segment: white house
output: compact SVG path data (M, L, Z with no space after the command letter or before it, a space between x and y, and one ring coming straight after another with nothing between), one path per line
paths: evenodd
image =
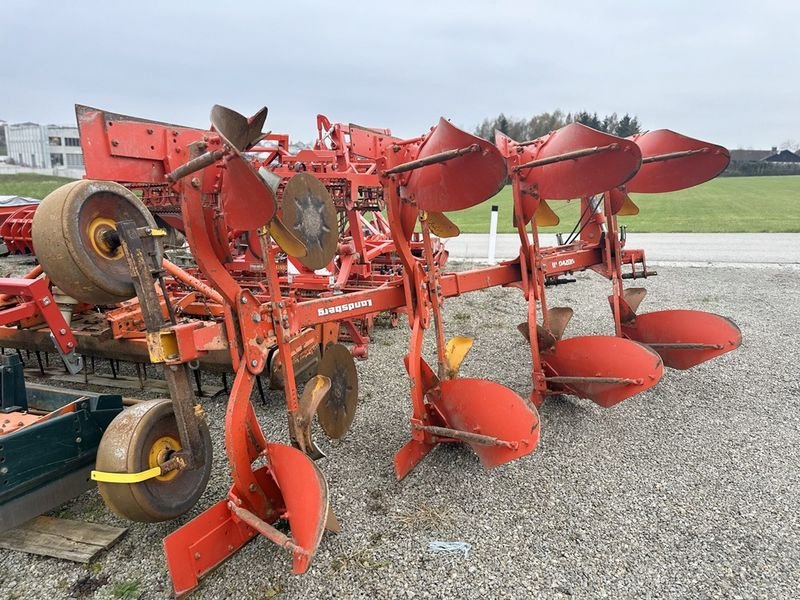
M74 126L42 125L31 123L19 123L17 124L5 124L6 143L8 156L16 165L35 168L55 168L82 169L84 166L78 128Z

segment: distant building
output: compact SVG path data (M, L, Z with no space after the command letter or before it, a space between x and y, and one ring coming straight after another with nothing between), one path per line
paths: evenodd
M772 150L730 150L731 163L744 163L763 162L783 164L800 163L800 157L797 153L786 150L778 151L778 147L772 147Z
M782 164L795 163L800 163L800 155L787 149L774 153L767 157L763 159L765 162L784 163Z
M41 125L33 123L19 123L4 125L8 157L18 165L36 168L60 168L83 169L84 165L78 128L73 126Z

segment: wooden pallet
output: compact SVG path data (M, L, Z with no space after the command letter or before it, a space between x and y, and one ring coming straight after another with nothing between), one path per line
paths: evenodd
M127 532L127 528L123 528L45 516L39 516L14 529L8 531L0 535L0 548L73 561L88 564L102 551L109 548Z

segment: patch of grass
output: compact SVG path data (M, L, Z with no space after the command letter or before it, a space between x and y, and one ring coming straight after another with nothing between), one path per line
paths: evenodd
M0 195L16 195L29 197L37 199L42 199L51 192L74 179L29 173L21 173L13 175L0 175Z
M115 583L111 592L114 597L120 600L134 600L139 598L141 583L138 581L127 581Z
M403 511L396 515L396 520L403 524L418 530L435 531L442 532L449 529L454 525L455 521L452 508L448 507L437 507L422 503L414 507Z
M627 225L632 232L800 232L800 176L773 176L769 177L734 177L718 178L690 189L664 194L632 194L632 200L641 208L637 216L619 218L621 223ZM498 231L502 233L515 233L511 223L513 203L510 185L506 187L493 198L467 210L448 213L449 218L459 226L464 233L488 233L491 204L497 204L499 208ZM549 201L550 207L560 216L561 222L557 227L542 228L542 232L560 232L569 233L579 216L580 201Z

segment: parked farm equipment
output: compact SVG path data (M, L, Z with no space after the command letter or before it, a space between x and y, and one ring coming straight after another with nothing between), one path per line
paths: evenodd
M94 474L106 504L123 517L145 521L169 520L195 505L211 473L211 443L202 410L191 388L189 364L209 364L210 357L235 371L225 418L225 446L233 483L227 496L165 538L166 559L177 595L195 588L200 578L259 534L292 552L294 573L306 571L326 529L338 530L324 475L313 460L323 456L310 434L315 413L328 436L341 438L352 424L358 393L352 353L339 342L341 330L359 347L358 322L380 312L403 313L411 330L405 364L411 384L410 440L395 454L395 472L402 479L440 443L465 443L488 469L534 452L540 436L538 409L548 394L570 393L609 407L658 383L665 365L684 369L736 348L742 336L728 319L693 310L636 314L645 292L640 288L623 289L622 280L649 276L642 251L626 250L616 217L636 210L626 192L670 191L711 179L728 163L726 149L671 133L655 132L626 140L574 124L534 141L517 142L498 134L497 145L468 134L443 119L426 134L410 139L395 138L390 131L332 124L320 115L316 147L291 155L287 136L262 134L266 107L250 118L216 105L211 111L212 130L191 129L77 107L89 179L64 186L46 198L33 217L32 244L54 291L52 298L72 324L86 306L118 304L105 318L125 322L115 338L163 368L171 399L145 402L117 416L102 439ZM519 329L530 342L532 383L530 403L499 382L457 376L473 340L459 336L445 340L442 307L447 298L494 286L519 287L527 301L527 317ZM460 233L446 213L476 206L498 192L510 176L521 252L516 260L456 273L444 271L446 253L434 236L451 237ZM573 309L548 305L546 288L567 274L588 268L611 280L615 336L563 337ZM267 441L251 403L251 392L263 372L283 387L292 446ZM582 215L569 239L555 247L541 247L537 227L557 219L545 201L581 198ZM163 258L163 222L184 234L198 269L183 270ZM423 358L423 338L429 329L436 343L435 365ZM290 535L274 526L285 517ZM303 387L297 372L310 376Z
M10 529L77 496L93 486L90 474L103 433L123 408L121 395L103 394L25 383L21 360L15 355L0 356L0 533Z

